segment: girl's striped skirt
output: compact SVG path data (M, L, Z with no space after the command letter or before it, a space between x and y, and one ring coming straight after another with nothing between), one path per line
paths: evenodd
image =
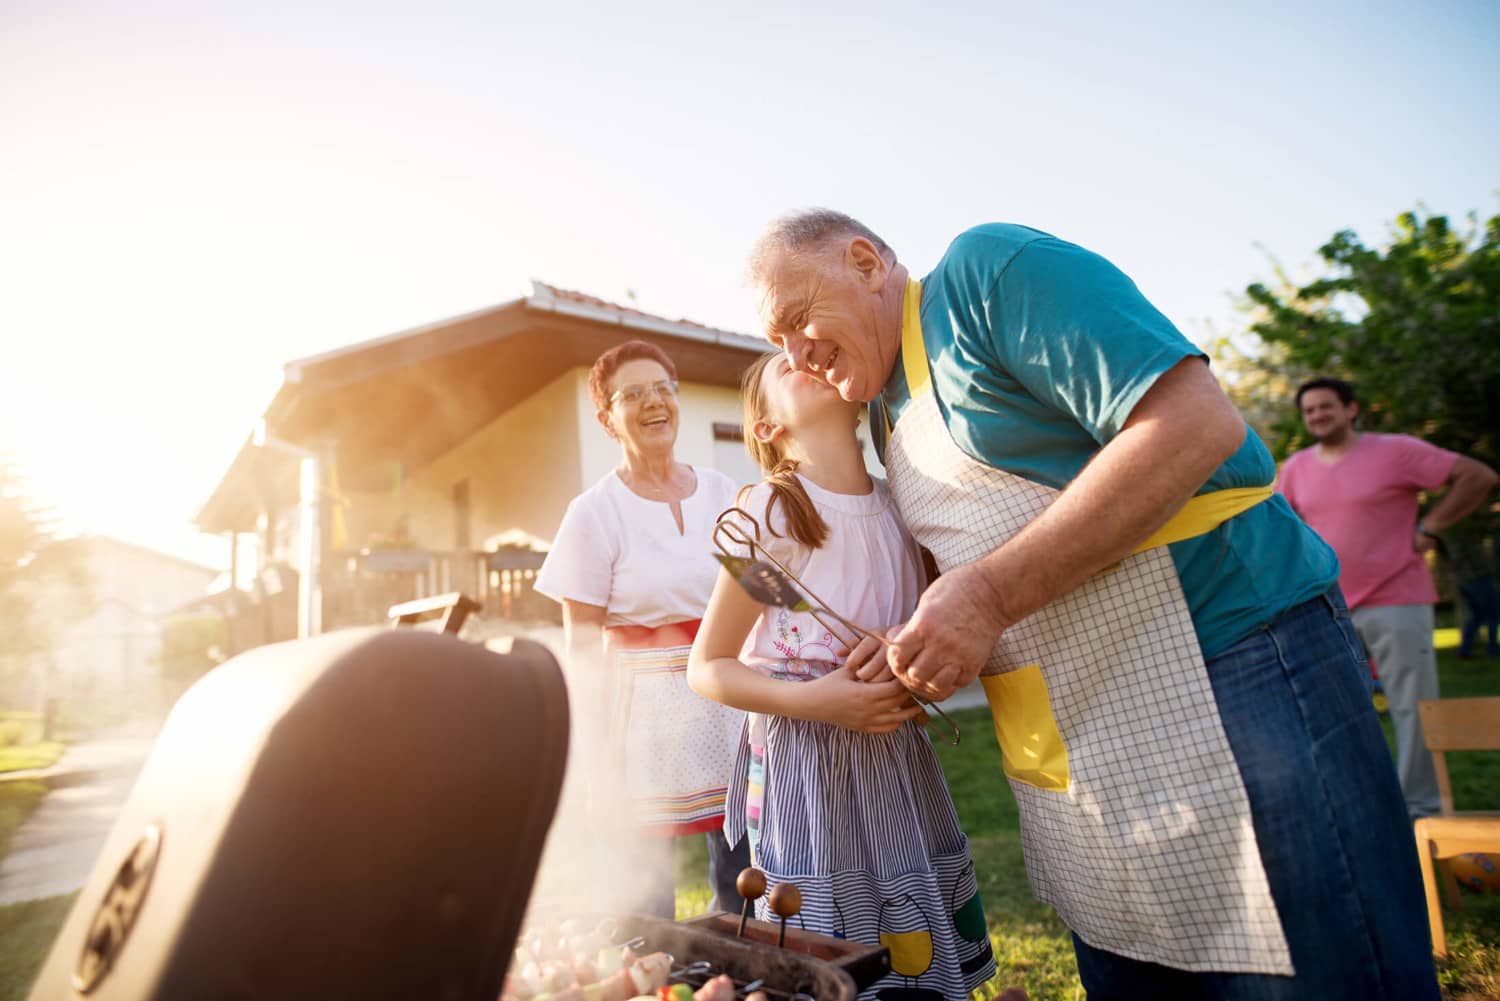
M861 997L926 1001L962 997L994 975L995 965L972 861L938 762L924 727L911 721L893 733L873 735L793 718L751 715L738 755L726 813L725 834L733 844L743 830L750 837L755 864L765 871L769 887L788 880L799 886L803 912L790 923L813 931L891 948L893 973L865 990ZM766 894L757 905L757 916L772 921Z

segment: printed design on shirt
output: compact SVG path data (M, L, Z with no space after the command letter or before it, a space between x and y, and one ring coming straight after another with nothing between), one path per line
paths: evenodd
M832 634L805 615L797 615L787 609L779 608L775 611L773 647L785 658L777 673L795 679L799 678L810 679L818 676L826 670L828 664L838 663L837 642ZM809 620L813 622L813 629L807 630Z

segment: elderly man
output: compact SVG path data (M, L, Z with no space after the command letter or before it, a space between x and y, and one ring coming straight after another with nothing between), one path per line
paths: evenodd
M908 622L891 630L890 668L919 695L940 699L979 676L989 697L1011 787L1018 801L1031 886L1072 928L1081 978L1091 998L1437 998L1410 825L1368 693L1333 554L1271 490L1274 462L1222 393L1199 352L1105 259L1045 233L1014 225L983 225L959 235L932 273L918 283L875 233L841 213L813 211L778 220L759 239L749 262L767 339L799 370L817 375L848 399L866 401L900 512L942 569Z

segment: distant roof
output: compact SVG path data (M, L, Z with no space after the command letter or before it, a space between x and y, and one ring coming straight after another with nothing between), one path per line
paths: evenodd
M746 365L769 347L758 338L686 320L666 318L579 292L533 281L531 295L487 308L286 363L282 385L263 414L268 435L302 447L336 441L341 487L362 490L388 476L396 465L411 473L463 441L570 368L590 365L599 354L624 340L638 338L656 343L670 354L683 381L735 387ZM295 494L296 459L285 451L256 447L250 434L195 520L205 532L251 531L261 506Z
M104 535L81 535L56 541L52 545L60 547L89 550L112 549L174 565L182 568L200 572L212 578L221 574L223 570L195 562L178 556L135 543Z
M301 381L304 370L338 359L367 353L383 346L424 337L519 306L529 309L613 324L643 333L652 333L695 341L718 344L734 349L762 352L769 349L764 342L753 336L709 326L688 319L670 319L574 290L565 289L532 279L532 295L449 318L290 361L283 366L287 382Z

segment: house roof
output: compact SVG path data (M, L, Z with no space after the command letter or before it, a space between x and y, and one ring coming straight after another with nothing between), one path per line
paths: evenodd
M736 387L744 367L767 347L757 338L681 319L669 319L577 292L534 281L531 294L496 306L292 361L284 366L283 383L264 412L264 428L269 437L306 448L335 443L341 488L360 490L389 482L397 469L413 472L445 453L570 368L590 365L601 352L629 338L655 342L671 355L683 381ZM194 521L208 532L253 531L258 513L296 496L297 459L290 451L257 447L250 434Z
M95 553L111 549L179 568L200 573L211 579L223 573L223 571L173 554L110 536L89 534L76 536L58 540L51 544L60 551Z

